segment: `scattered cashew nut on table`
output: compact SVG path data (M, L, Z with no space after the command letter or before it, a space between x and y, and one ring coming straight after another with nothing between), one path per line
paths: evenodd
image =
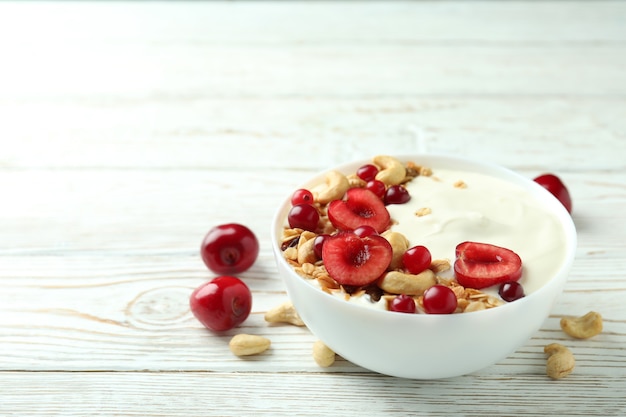
M319 340L314 343L313 348L313 357L318 366L323 367L329 367L335 362L336 356L335 352L323 343L323 342Z
M580 339L586 339L597 335L602 332L603 326L602 317L599 313L592 311L580 317L565 317L561 319L560 326L565 333L573 337Z
M286 323L291 324L297 326L304 326L305 324L300 317L291 301L287 301L282 304L274 308L267 311L264 317L268 323Z
M603 329L602 317L599 313L592 311L580 317L565 317L561 319L560 326L565 333L575 338L582 339L586 339L598 335ZM566 347L557 343L553 343L544 347L544 352L549 355L546 366L546 372L548 376L554 379L560 379L570 374L573 370L575 366L575 359L571 351Z
M544 352L549 355L546 366L546 373L550 378L557 379L563 378L571 373L575 366L575 360L571 351L566 347L557 343L553 343L544 347Z
M229 341L229 347L232 353L237 356L246 356L259 354L269 349L271 342L270 340L262 336L246 334L237 334Z

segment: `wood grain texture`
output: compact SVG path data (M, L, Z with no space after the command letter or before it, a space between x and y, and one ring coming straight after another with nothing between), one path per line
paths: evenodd
M290 99L271 98L151 100L127 104L85 103L78 99L54 105L34 101L0 102L0 109L3 115L3 140L13 143L0 153L0 167L23 169L121 169L125 171L141 169L226 169L239 170L255 168L270 170L276 167L295 170L318 171L349 159L367 158L376 153L397 153L426 152L462 153L468 156L494 161L515 169L573 171L579 169L606 171L623 169L626 150L626 122L623 116L624 100L616 98L560 98L496 97L468 98L461 93L458 97L434 98ZM30 120L33 114L39 116L36 122ZM320 155L307 158L301 155Z
M184 416L301 415L626 416L626 328L625 285L626 185L626 3L610 1L438 2L0 2L0 416ZM530 178L547 171L559 173L572 192L579 245L569 281L544 325L527 343L503 361L471 375L436 381L414 381L380 376L340 358L331 368L320 369L310 356L315 337L304 328L264 323L263 313L288 298L274 266L269 231L275 207L310 175L345 161L382 153L401 154L417 152L458 154L500 163ZM244 222L256 232L262 246L258 260L243 276L254 293L253 312L242 328L217 335L205 330L189 313L188 297L193 288L212 277L197 254L202 236L212 225L232 221ZM572 340L559 329L560 317L599 310L605 319L603 334L588 340ZM553 341L567 345L578 359L574 373L561 381L546 378L543 346ZM273 347L262 355L241 360L227 350L228 338L239 331L270 337Z
M595 415L622 415L626 405L619 392L611 389L617 380L582 377L573 377L563 384L555 384L550 381L539 381L531 374L520 373L513 378L470 376L438 381L414 381L374 375L344 374L317 374L249 373L236 375L228 373L108 373L96 372L77 375L73 373L56 374L42 373L24 375L20 373L5 373L3 383L17 385L9 398L0 405L1 412L29 407L29 415L38 416L57 415L80 416L111 415L119 414L148 416L179 415L182 409L193 415L239 416L243 415L282 416L294 415L294 405L299 404L296 415L326 416L330 414L347 415L359 414L387 415L449 416L452 410L460 410L460 414L466 416L503 415L517 416L550 415L584 416ZM97 409L87 409L84 404L87 397ZM497 390L484 389L491 383L498 386ZM244 378L248 382L243 386L236 386ZM469 392L468 385L476 388Z

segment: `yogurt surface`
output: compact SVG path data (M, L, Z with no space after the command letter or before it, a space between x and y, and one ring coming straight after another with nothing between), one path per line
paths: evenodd
M561 266L566 253L565 237L557 218L546 210L529 192L514 184L479 173L441 169L435 169L432 176L418 176L405 185L411 196L409 203L387 206L393 222L391 230L402 233L410 241L410 246L423 245L429 249L433 259L447 259L453 265L456 245L465 241L482 242L504 247L514 251L521 257L523 265L522 277L519 282L523 285L526 294L530 294L542 286ZM415 214L422 209L428 209L430 214L420 215ZM452 277L452 271L448 271L447 276Z

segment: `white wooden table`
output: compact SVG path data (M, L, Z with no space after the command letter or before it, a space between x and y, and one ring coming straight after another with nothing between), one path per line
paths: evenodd
M439 2L208 2L0 3L0 416L248 416L411 415L430 416L626 416L626 226L626 3L610 1ZM306 176L337 163L381 153L426 152L459 154L494 161L532 177L544 172L558 173L571 189L579 238L578 254L565 291L540 331L510 357L473 375L434 381L405 380L374 374L341 359L329 368L319 368L310 356L314 337L305 328L266 325L263 312L288 299L271 255L269 228L274 209ZM204 329L189 313L188 298L193 288L213 277L199 259L199 243L210 227L233 220L251 226L262 244L259 260L243 277L254 292L253 312L241 328L218 336ZM590 340L574 340L560 332L559 318L597 310L605 317L605 332ZM578 360L574 373L556 382L546 377L543 346L551 341L568 345ZM242 331L268 336L274 344L266 354L243 360L232 355L226 345L231 335Z

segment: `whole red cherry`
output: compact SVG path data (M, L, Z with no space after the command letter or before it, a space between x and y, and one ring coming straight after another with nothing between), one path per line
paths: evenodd
M533 180L545 188L557 198L563 205L570 214L572 211L572 202L571 197L567 188L560 178L553 174L542 174Z
M201 245L201 256L206 266L212 271L218 274L235 274L243 272L251 267L258 255L259 251L259 243L253 232L247 227L243 225L235 223L229 223L213 227L206 235Z
M229 330L241 324L248 316L251 310L252 300L251 292L245 283L236 277L230 276L219 276L208 282L203 284L194 290L190 297L190 308L195 317L207 328L216 332Z

